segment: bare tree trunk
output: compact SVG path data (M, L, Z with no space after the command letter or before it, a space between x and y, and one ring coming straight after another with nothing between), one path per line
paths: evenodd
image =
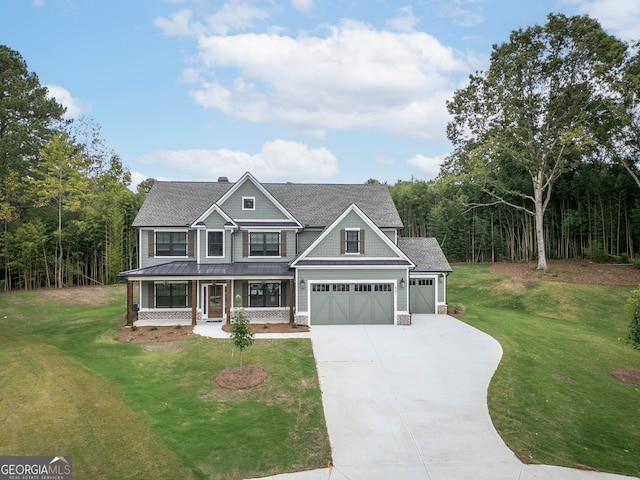
M546 254L544 240L544 227L543 223L544 217L544 213L543 194L541 186L541 181L534 182L534 194L535 216L535 226L538 258L537 270L547 270L547 265Z

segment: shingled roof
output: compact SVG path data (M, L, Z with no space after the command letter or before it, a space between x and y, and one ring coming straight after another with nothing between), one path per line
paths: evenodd
M282 183L261 183L263 187L288 211L305 227L325 227L354 202L379 228L402 228L402 223L386 185L376 184L304 184ZM183 227L191 225L196 219L224 195L235 184L227 182L172 182L156 181L149 192L145 201L133 223L133 227Z
M398 239L398 247L413 261L416 266L412 271L417 272L452 272L452 269L435 238L418 238L402 237Z

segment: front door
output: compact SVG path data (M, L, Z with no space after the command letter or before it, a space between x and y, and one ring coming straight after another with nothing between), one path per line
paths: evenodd
M212 318L221 319L223 316L224 291L225 287L221 284L213 284L209 285L208 306L208 318Z

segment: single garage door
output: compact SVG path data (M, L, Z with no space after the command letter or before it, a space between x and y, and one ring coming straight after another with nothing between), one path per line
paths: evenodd
M430 278L422 278L418 279L410 279L410 313L435 313L435 288L434 279Z
M369 324L394 324L394 294L393 283L314 283L311 287L311 325Z

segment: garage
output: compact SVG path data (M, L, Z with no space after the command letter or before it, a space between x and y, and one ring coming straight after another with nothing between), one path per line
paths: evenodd
M409 293L410 297L410 313L436 313L435 304L436 306L435 296L436 292L435 287L435 282L433 278L415 278L410 280L410 289Z
M394 324L394 283L357 283L314 283L311 287L311 324L316 325L365 324Z

